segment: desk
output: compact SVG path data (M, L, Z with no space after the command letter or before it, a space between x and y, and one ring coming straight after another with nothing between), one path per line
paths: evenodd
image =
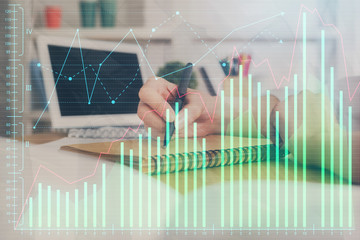
M124 185L125 202L124 207L125 211L123 216L125 220L124 229L129 229L130 207L133 208L133 229L139 229L139 214L140 202L142 207L142 228L148 229L148 214L151 209L152 235L157 239L157 217L159 212L160 220L160 228L166 227L166 193L169 192L169 206L170 212L169 225L173 228L178 223L180 228L184 228L185 219L184 209L187 198L188 228L193 228L195 211L197 218L197 227L202 228L202 204L204 198L206 203L206 221L208 228L221 228L221 212L219 208L221 200L220 168L207 169L205 195L202 188L201 171L198 171L197 182L198 191L194 194L193 176L194 172L188 171L188 190L185 195L183 185L184 173L179 173L179 195L175 190L175 174L169 174L171 189L166 186L166 175L161 175L160 184L160 211L157 207L157 191L158 183L155 175L150 177L134 171L132 176L133 188L129 188L129 180L131 176L130 168L125 166L123 177L127 180ZM61 189L61 193L70 192L72 197L75 188L82 190L84 180L89 185L88 202L90 209L93 199L91 185L98 184L97 199L98 204L96 225L101 227L102 221L101 197L103 192L101 185L102 178L101 174L102 164L106 164L106 179L108 195L106 209L106 228L109 235L113 224L120 224L121 218L119 201L121 190L121 164L101 160L97 172L93 172L96 165L96 158L58 150L61 145L76 143L90 140L64 138L50 143L33 146L25 152L28 160L25 166L25 193L27 193L34 178L40 164L47 167L69 181L74 181L86 176L90 177L74 184L67 184L44 169L40 172L37 182L42 182L44 186L51 185L53 189ZM270 201L270 208L268 212L267 197L266 165L261 164L261 181L248 181L248 165L243 165L243 181L238 181L238 165L234 167L234 181L232 186L229 181L230 167L224 167L225 178L224 187L224 204L225 226L230 226L230 216L232 216L235 230L239 225L239 206L241 201L243 209L242 215L244 235L247 231L250 221L252 230L257 228L257 217L261 216L261 227L266 227L268 214L270 218L270 227L276 226L276 188L279 192L279 226L283 227L285 219L283 208L286 202L284 198L286 184L283 180L284 166L281 162L279 170L280 175L278 186L274 180L275 168L271 163L270 171L272 179L269 183ZM310 228L310 223L320 224L321 202L321 186L319 182L319 170L307 170L307 220ZM294 197L293 168L289 168L289 175L288 222L290 229L294 224L294 217L296 212L300 233L302 221L302 173L300 168L298 172L298 198ZM354 214L359 211L360 188L353 185L353 210ZM19 237L20 231L14 232L3 224L2 230L10 239ZM330 224L328 220L330 185L326 184L325 188L327 217L326 225ZM252 168L252 179L257 179L257 164L253 163ZM351 239L359 234L358 230L354 230L351 237L344 231L344 239ZM347 224L347 216L348 203L344 201L344 224ZM130 236L130 232L114 231L115 236ZM87 217L91 229L93 222L93 213L91 209ZM49 239L45 234L40 236L37 231L31 238L40 239ZM287 239L285 235L278 235L274 232L270 232L270 236ZM334 201L335 215L338 216L339 202ZM360 224L358 216L354 215L354 222L356 229ZM338 198L340 189L335 184L334 189L334 195ZM79 193L79 206L83 207L83 194ZM215 237L223 237L223 231L214 231ZM80 229L83 228L84 217L79 215ZM170 236L177 238L184 235L176 235L175 231L170 231ZM77 238L75 232L69 232L68 238ZM230 195L234 196L233 208L230 208ZM64 217L61 217L61 227L66 229ZM139 237L138 232L133 230L133 238ZM315 231L315 236L323 236L321 231ZM3 179L6 175L5 168L1 168ZM44 224L46 227L46 210L43 214ZM348 188L344 186L343 193L348 195ZM2 214L1 222L7 220L6 215ZM70 200L70 209L74 209L74 202ZM176 209L179 209L179 217L175 219ZM239 188L242 187L242 198L239 202L240 193ZM0 206L5 206L5 201L2 197ZM34 202L37 202L36 190L34 192ZM326 232L326 238L331 239L330 233ZM131 206L129 194L133 194ZM299 207L294 207L295 198ZM5 188L4 181L2 181L1 188ZM229 236L230 231L225 231L225 235ZM268 237L263 235L259 238L268 239ZM65 196L61 194L61 200L65 200ZM290 239L294 239L294 235L289 234ZM334 235L334 239L338 239L339 235ZM339 225L336 217L335 226ZM164 230L159 234L167 234ZM140 201L140 191L143 196ZM233 235L235 239L239 235ZM53 225L55 220L51 220ZM74 220L70 220L71 225ZM181 230L179 234L184 234Z
M255 182L255 181L259 180L259 176L258 173L260 173L260 180L265 182L267 179L267 173L268 169L265 161L260 163L251 163L251 172L248 164L242 164L242 179L240 176L240 165L233 165L233 181L236 182L240 180L247 181L249 180L249 175L251 175L251 179ZM206 182L207 186L221 183L221 168L210 168L206 170ZM306 181L312 183L321 183L321 173L320 169L309 167L306 170ZM288 181L293 183L295 176L294 165L293 161L289 160L288 175ZM285 181L285 166L284 159L282 159L279 164L279 181ZM276 165L274 161L271 161L269 170L270 176L270 181L276 181ZM194 171L188 171L187 176L189 180L188 191L192 191L194 188L193 182L194 176ZM182 194L184 194L184 180L186 173L180 171L179 176L180 182L179 189ZM297 180L300 184L303 179L303 165L297 165ZM226 166L224 169L225 182L230 182L231 170L231 166ZM202 169L197 170L197 189L202 187ZM170 176L170 186L175 189L176 178L176 174L172 173ZM330 176L329 172L326 172L325 179L325 183L330 184ZM161 174L161 181L166 184L166 174ZM339 177L335 175L334 183L337 184L339 183ZM260 170L259 172L258 168L260 164Z

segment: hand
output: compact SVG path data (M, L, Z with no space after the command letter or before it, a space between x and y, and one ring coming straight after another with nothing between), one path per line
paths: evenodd
M307 135L307 138L310 140L316 138L321 135L321 94L315 94L309 91L306 92L307 97L306 106ZM297 126L294 126L294 106L295 100L294 96L289 96L288 101L288 137L290 138L293 136L295 128L299 129L303 124L303 104L304 92L302 92L297 95ZM281 140L285 140L285 100L277 104L274 108L272 112L271 118L272 126L275 128L276 119L275 116L276 111L279 111L279 132ZM325 96L325 130L327 134L330 128L330 118L333 118L336 125L338 122L335 115L331 115L331 105L329 99Z
M315 94L307 90L306 119L306 143L307 141L306 161L307 165L322 167L321 159L322 137L322 122L321 118L322 111L321 104L322 98L321 94ZM334 122L334 137L333 150L334 172L340 176L340 164L339 135L340 131L343 131L343 159L348 159L348 133L346 128L340 128L335 115L331 110L332 106L331 103L327 97L325 97L325 118L324 135L325 139L324 143L325 155L325 168L331 171L331 118ZM297 95L297 126L294 125L294 96L290 96L288 99L289 112L288 119L288 135L289 139L294 135L294 129L297 129L298 137L298 144L297 159L299 163L303 162L303 153L302 149L303 143L303 104L304 94L303 92ZM360 161L358 161L360 154L360 132L353 131L352 146L352 157L353 155L352 168L353 171L352 178L353 183L360 184ZM280 102L274 109L271 119L273 128L275 128L275 112L279 111L279 128L280 137L285 141L285 102ZM344 160L342 165L343 173L345 180L349 175L348 169L349 171L348 161ZM289 140L289 152L293 153L294 147Z
M321 94L315 94L309 91L306 91L306 115L304 115L303 106L304 98L304 92L299 93L297 96L297 126L295 126L294 106L295 102L294 96L290 96L288 99L288 140L294 135L294 130L297 129L298 149L302 149L304 137L303 133L304 129L304 116L306 117L306 141L307 147L306 151L307 163L309 165L319 166L321 162L322 130L322 111L321 104L322 98ZM330 149L331 143L330 139L331 131L330 119L333 119L334 123L335 155L335 161L338 161L339 151L338 147L339 143L339 126L336 117L331 110L332 108L329 98L325 97L325 109L324 116L325 120L324 133L325 139L324 141L326 158L330 159ZM276 123L275 112L279 110L279 133L283 143L285 140L285 116L285 103L284 101L277 104L272 113L271 117L272 127L276 128L275 121ZM298 161L303 162L303 152L298 150ZM330 161L326 161L326 168L330 169L329 165ZM289 150L291 153L293 147L290 143Z
M163 137L166 129L166 110L169 109L169 122L175 122L175 112L169 104L174 101L178 93L176 85L158 77L157 81L153 78L147 81L141 89L139 93L140 101L137 113L140 119L142 119L146 128L151 127L153 137L158 136ZM188 89L185 99L184 107L177 116L178 120L175 126L178 126L180 138L184 136L185 109L188 109L188 135L189 137L193 136L193 123L197 121L197 136L205 136L211 134L219 133L220 127L220 104L216 104L219 109L215 110L214 119L213 114L216 98L206 93L201 92L192 89Z

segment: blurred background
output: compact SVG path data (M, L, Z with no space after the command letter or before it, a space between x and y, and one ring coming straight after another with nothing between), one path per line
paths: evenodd
M359 1L353 0L295 0L291 1L281 0L257 0L245 1L233 0L219 1L199 0L195 1L187 0L177 1L159 0L24 0L15 2L23 4L25 11L25 29L26 27L24 65L27 70L25 76L26 84L31 85L33 90L26 92L24 121L30 126L38 116L46 102L42 88L41 72L30 68L39 61L36 39L40 36L67 36L71 39L79 28L81 39L94 39L114 42L114 46L132 28L156 73L167 63L174 61L187 62L195 62L209 51L210 53L199 64L209 68L219 68L221 60L230 58L235 48L241 54L248 56L256 63L261 63L268 58L272 73L266 63L257 67L251 65L249 70L253 75L254 81L262 82L264 91L269 88L275 92L283 75L288 77L297 29L299 29L298 39L294 54L293 66L290 79L295 72L301 75L302 63L302 24L298 22L302 10L307 11L308 76L308 89L319 92L320 64L320 30L326 30L326 68L335 67L335 72L337 89L348 93L343 51L346 57L347 73L351 76L350 89L355 90L358 83L360 46L360 29L357 25L360 19L358 12L360 5ZM210 80L215 87L226 76L213 74ZM252 25L258 21L280 13L285 13L280 17ZM197 88L206 91L206 87L203 81L198 80ZM225 36L241 26L249 26L233 33L224 40ZM45 112L42 124L51 124ZM281 84L293 89L292 81ZM135 43L135 39L128 37L125 42ZM6 65L6 56L2 55L1 63ZM302 90L302 82L299 78L298 91ZM359 103L358 93L352 102ZM322 23L334 24L336 28ZM2 93L1 102L6 101ZM1 85L1 90L5 91L6 87ZM196 78L201 78L199 72ZM5 5L7 1L1 1ZM5 31L1 26L1 31Z

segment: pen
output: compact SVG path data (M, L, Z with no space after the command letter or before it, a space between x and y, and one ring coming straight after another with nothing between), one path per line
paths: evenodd
M205 82L207 88L211 96L216 96L216 93L211 82L207 73L204 67L200 67L200 69L199 69L202 76Z
M191 63L187 63L183 72L181 78L178 88L178 93L180 94L176 95L176 96L173 107L174 109L175 104L178 103L179 112L183 107L184 101L184 97L182 98L180 97L185 95L187 91L191 77L193 64ZM166 138L168 134L165 130L164 142L163 146L167 146L169 141L170 141L175 129L175 123L170 121L169 126L169 139Z

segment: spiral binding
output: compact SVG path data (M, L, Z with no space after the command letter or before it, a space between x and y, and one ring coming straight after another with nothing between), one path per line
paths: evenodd
M228 166L232 164L234 165L239 164L258 161L265 161L267 158L267 152L269 151L270 159L275 159L276 155L276 146L273 144L269 145L265 145L253 146L229 149L219 150L210 150L206 151L206 168L218 167L222 166L222 162L221 155L224 154L224 161L223 166ZM183 153L164 155L160 155L160 169L158 169L158 156L152 156L152 165L156 167L152 169L152 174L159 174L170 173L199 169L203 169L203 151L196 151L198 152ZM284 157L286 153L284 150L281 150L280 157ZM234 161L235 162L231 163L231 154L233 151L233 157ZM259 150L261 152L260 159L258 159L258 154ZM249 159L251 155L251 160ZM185 167L185 162L186 161L186 166ZM176 162L178 163L176 166Z

